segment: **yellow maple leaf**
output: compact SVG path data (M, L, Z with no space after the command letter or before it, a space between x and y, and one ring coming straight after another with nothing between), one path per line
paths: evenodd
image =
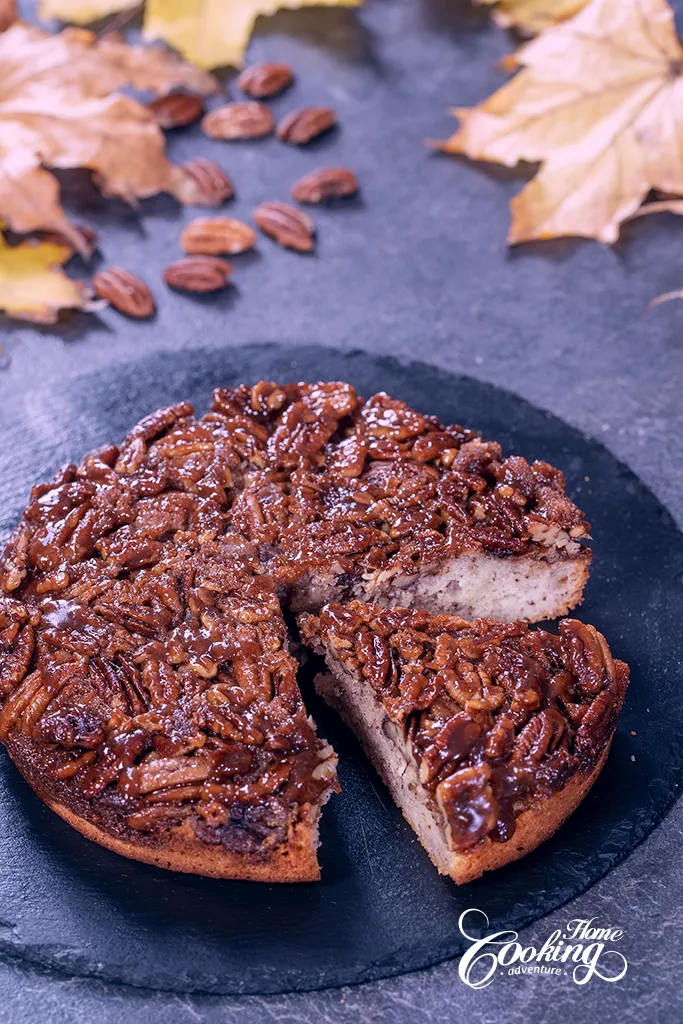
M585 6L588 0L475 0L480 4L495 6L494 19L504 27L513 27L524 33L535 34L574 15Z
M144 38L152 40L163 40L199 67L206 69L226 65L241 66L257 16L270 15L282 8L294 9L309 6L359 6L364 0L148 0L143 29ZM85 24L104 14L139 6L139 0L42 0L41 15Z
M144 25L145 39L162 39L177 49L189 60L203 68L211 68L224 65L241 66L258 15L270 15L282 8L299 8L307 6L358 6L363 0L148 0Z
M47 19L52 18L84 25L111 15L140 6L139 0L41 0L40 9L40 16Z
M16 246L10 246L0 234L0 309L11 316L44 324L55 323L60 309L87 309L91 296L89 288L82 282L70 279L63 271L62 266L73 254L71 246L49 241L26 241Z
M512 201L511 243L563 236L585 236L611 243L617 239L621 222L633 215L651 189L679 196L683 191L683 48L676 34L672 10L665 0L594 0L574 18L546 31L518 51L514 58L521 71L478 108L453 111L461 119L461 127L440 149L513 167L520 161L542 164L534 178Z
M58 182L47 168L88 168L104 194L131 201L172 189L176 173L166 158L164 137L149 109L134 99L114 91L126 85L161 93L180 84L205 93L216 90L216 80L162 49L131 45L113 38L98 39L89 31L71 28L54 36L18 21L0 35L0 216L19 234L44 229L62 233L78 248L83 244L60 206Z

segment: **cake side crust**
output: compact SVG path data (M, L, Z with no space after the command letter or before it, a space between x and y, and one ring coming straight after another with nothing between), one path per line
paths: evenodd
M287 843L273 850L264 861L260 861L248 855L231 852L219 847L210 847L193 838L177 835L163 847L138 845L114 836L81 817L65 806L41 794L37 785L32 784L32 788L54 812L88 839L120 855L165 869L223 879L283 883L311 882L319 880L321 875L317 858L319 813L315 814L310 821L302 820L291 828Z

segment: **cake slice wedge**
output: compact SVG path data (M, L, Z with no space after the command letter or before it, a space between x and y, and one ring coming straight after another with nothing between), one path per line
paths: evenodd
M553 834L582 801L605 763L629 678L627 664L613 659L604 638L593 627L571 619L561 621L557 635L519 623L505 624L403 609L389 609L357 603L326 605L318 615L304 614L298 617L303 641L325 656L329 671L316 679L318 691L347 721L439 871L461 884L525 855Z
M233 528L253 541L284 599L298 611L316 611L325 603L356 599L389 606L416 607L502 621L538 621L564 615L581 601L592 553L585 543L590 528L582 512L566 494L563 474L548 463L504 455L498 442L483 440L473 429L445 425L383 392L364 401L347 382L279 385L263 381L252 388L218 389L214 395L214 417L251 418L267 436L259 471L246 473L230 515Z

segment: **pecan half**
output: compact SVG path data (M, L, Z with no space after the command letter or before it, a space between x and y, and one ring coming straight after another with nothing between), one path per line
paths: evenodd
M119 267L112 267L94 275L92 283L95 293L101 298L106 300L120 312L135 318L144 318L151 317L154 313L156 308L153 296L147 285L127 270Z
M216 163L203 157L199 157L181 165L173 191L177 199L187 205L217 206L234 196L234 188L230 179Z
M302 252L309 252L314 248L315 225L313 219L308 215L281 201L272 201L261 204L254 212L254 219L261 230L281 245Z
M282 141L297 145L304 145L331 128L337 123L335 113L328 107L311 106L297 109L285 116L278 124L276 134Z
M226 104L211 111L203 118L201 126L204 133L211 138L222 140L238 140L262 137L271 133L274 128L274 121L271 112L264 104L256 102L234 102Z
M229 276L232 270L231 265L223 260L211 255L191 255L176 261L165 269L163 275L164 280L170 287L193 292L204 293L216 291L225 287L230 283Z
M186 126L197 120L204 113L204 104L200 96L180 90L175 90L152 101L147 105L162 129L169 129Z
M256 234L251 227L239 220L227 218L197 218L186 226L180 237L180 245L187 254L206 254L213 255L228 254L233 255L247 251L255 246Z
M483 764L460 769L438 785L436 792L436 798L449 823L453 848L457 850L464 850L475 845L496 826L499 815L499 806L493 790L490 766Z
M240 89L252 98L259 99L275 96L283 91L292 84L294 77L292 70L288 65L280 63L262 63L250 67L244 70L237 79L237 84Z
M301 203L317 204L331 198L338 198L350 196L356 193L359 187L357 179L353 172L344 168L320 168L302 177L291 187L291 195L297 201Z

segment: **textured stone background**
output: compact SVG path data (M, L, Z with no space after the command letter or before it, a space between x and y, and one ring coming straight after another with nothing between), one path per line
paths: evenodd
M505 79L494 65L510 48L510 39L462 0L369 0L360 15L332 10L279 15L259 28L249 57L289 60L299 72L296 90L276 101L279 112L303 102L329 102L339 113L342 130L304 153L271 140L243 146L204 141L195 129L176 134L170 145L174 158L185 159L200 152L221 161L234 177L239 195L229 212L244 217L263 198L285 198L290 182L320 162L346 164L358 171L363 197L346 208L316 212L321 237L317 256L309 258L280 250L264 239L257 255L235 260L237 289L214 299L193 299L166 292L158 277L175 250L180 223L192 216L161 197L136 212L92 198L78 203L79 216L100 230L107 260L145 276L157 293L161 312L152 323L127 322L110 310L50 331L3 325L3 367L0 373L0 417L10 415L17 384L33 376L55 382L157 349L231 345L262 341L315 342L342 350L355 347L425 360L508 387L598 437L635 470L683 524L683 407L680 396L683 361L683 306L674 302L647 313L652 297L683 285L683 230L675 217L649 218L626 227L622 240L611 251L591 242L561 241L507 250L507 201L524 178L428 153L421 139L444 137L454 126L444 107L476 103ZM621 867L572 904L531 927L521 941L541 940L571 917L594 917L624 929L629 975L616 986L594 981L584 988L556 978L502 978L478 994L459 982L456 963L362 988L262 999L183 998L26 973L17 964L0 964L0 1020L20 1024L31 1021L220 1021L481 1022L553 1019L675 1021L683 1015L677 975L683 956L681 839L683 816L680 801L663 824Z

